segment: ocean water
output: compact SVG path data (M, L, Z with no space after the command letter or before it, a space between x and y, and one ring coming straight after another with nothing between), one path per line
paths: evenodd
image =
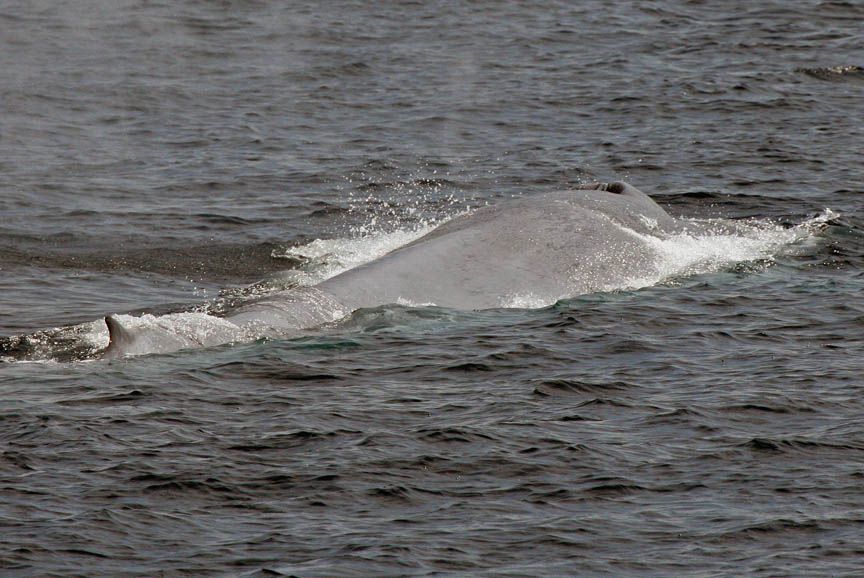
M711 3L692 1L481 2L9 1L0 5L0 572L4 576L861 576L864 572L864 133L864 6L859 2L809 0ZM657 240L658 274L552 304L518 294L500 310L458 311L409 302L368 309L294 339L260 339L217 347L107 361L98 358L107 341L103 315L219 315L241 300L299 282L310 284L381 256L462 212L595 180L626 180L653 196L671 215L718 225L711 233Z

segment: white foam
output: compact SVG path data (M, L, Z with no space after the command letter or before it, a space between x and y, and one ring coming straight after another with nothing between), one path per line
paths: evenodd
M291 282L309 286L314 285L348 270L377 259L425 235L453 218L468 213L466 209L457 205L451 198L446 214L413 222L409 225L404 223L394 228L390 218L383 224L375 217L365 224L353 228L347 237L327 239L318 239L306 244L271 253L273 258L299 259L307 262L303 269L291 271L289 278ZM410 215L415 214L415 209L405 211Z
M718 272L741 263L764 262L773 262L777 256L793 251L794 247L803 245L813 240L826 222L839 216L834 212L826 208L820 215L791 228L786 228L766 220L733 221L723 220L691 220L692 232L685 232L665 237L641 234L626 228L622 229L651 247L656 255L652 274L627 279L621 286L609 286L606 290L636 289L651 286L681 277Z
M374 231L362 233L358 236L330 239L317 239L307 244L289 248L283 251L272 253L275 258L293 258L309 261L306 270L298 272L291 280L304 285L314 285L350 269L374 260L425 235L439 224L426 224L415 228L388 232Z
M452 195L441 197L441 184L434 183L430 185L396 182L382 199L376 194L356 198L353 193L349 193L349 210L356 215L366 214L366 221L351 228L347 236L328 239L318 239L306 244L272 252L273 258L299 259L307 262L302 268L291 272L287 277L288 282L304 285L314 285L348 270L374 260L427 234L438 226L467 211L466 201Z
M406 307L434 307L437 305L432 302L418 303L402 297L399 297L396 302L396 304Z
M500 307L505 308L528 309L534 309L546 307L553 304L558 299L545 299L533 294L527 293L525 294L515 294L505 295L501 300Z

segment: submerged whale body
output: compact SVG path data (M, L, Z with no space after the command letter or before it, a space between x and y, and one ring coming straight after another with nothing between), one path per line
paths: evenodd
M139 326L124 326L115 316L106 317L110 341L104 357L166 352L243 340L246 335L282 335L334 321L357 309L393 303L428 304L458 309L478 309L518 306L525 301L551 303L563 298L625 286L626 280L650 274L654 265L652 240L678 232L682 226L644 193L624 182L584 184L576 189L521 198L486 207L448 221L426 235L378 259L342 273L311 287L301 287L278 292L243 306L223 318L205 317L185 323L171 314Z

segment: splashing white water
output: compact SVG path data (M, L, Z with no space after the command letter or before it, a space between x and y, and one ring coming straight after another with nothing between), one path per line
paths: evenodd
M829 220L836 218L838 214L826 208L821 214L794 227L786 228L766 220L734 221L723 220L689 221L690 227L684 232L666 237L644 235L622 227L624 231L640 240L653 249L656 255L652 274L630 278L620 286L608 287L604 290L629 290L651 286L681 277L718 272L738 264L758 262L773 262L776 257L785 253L791 253L795 248L815 239L815 234L819 232Z
M544 299L536 295L528 293L521 293L519 294L512 294L502 297L500 304L500 308L527 309L534 309L546 307L554 303L555 300Z
M303 285L314 285L345 271L376 259L427 234L444 221L433 223L426 223L413 229L388 232L370 232L354 237L327 239L317 239L305 245L289 248L284 251L272 254L275 257L300 259L308 262L306 267L295 275L291 280Z
M379 258L425 235L444 223L469 211L466 200L450 195L440 196L441 185L435 182L418 184L413 181L408 183L398 182L393 184L390 191L382 198L371 194L365 197L355 197L353 193L349 194L351 212L360 215L372 210L363 223L353 226L347 237L327 239L317 239L307 244L272 252L273 258L297 259L306 263L302 268L288 272L283 280L307 286L314 285L348 270Z

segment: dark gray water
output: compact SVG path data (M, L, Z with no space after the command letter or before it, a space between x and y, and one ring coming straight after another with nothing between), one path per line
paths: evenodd
M0 487L0 573L4 576L456 576L860 576L864 571L864 208L864 33L861 2L603 2L351 3L83 1L6 1L0 7L0 336ZM261 278L320 278L396 247L460 210L596 180L626 179L652 195L675 216L738 220L749 234L687 240L667 246L668 276L539 308L466 312L397 305L362 311L318 334L107 362L97 358L106 337L101 317L110 312L216 311Z

